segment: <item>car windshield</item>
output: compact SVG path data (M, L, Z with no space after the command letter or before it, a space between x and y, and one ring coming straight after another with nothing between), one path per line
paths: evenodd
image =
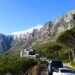
M63 66L61 61L53 61L52 64L53 67L58 68L62 68Z
M73 71L71 70L65 69L61 69L61 73L73 73Z

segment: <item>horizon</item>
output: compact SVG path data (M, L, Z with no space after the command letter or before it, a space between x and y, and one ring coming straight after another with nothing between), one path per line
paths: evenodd
M9 0L5 1L7 0L4 0L0 1L0 11L1 9L0 16L0 26L1 24L0 29L0 33L8 35L9 34L20 31L25 31L31 28L33 28L33 29L39 25L44 25L44 23L51 21L65 14L66 13L75 9L75 1L71 1L65 0L67 1L63 0L64 1L57 0L57 2L56 2L53 0L49 1L51 0L35 0L37 1L33 0L34 1L28 0L21 0L23 1L19 0L11 0L11 1Z

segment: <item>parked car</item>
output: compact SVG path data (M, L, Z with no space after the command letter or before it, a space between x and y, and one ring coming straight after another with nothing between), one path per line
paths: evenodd
M49 75L53 75L53 72L59 68L63 68L63 64L62 61L58 60L52 60L48 62L48 73Z
M53 75L75 75L75 71L71 69L65 68L60 68L54 72L53 71Z

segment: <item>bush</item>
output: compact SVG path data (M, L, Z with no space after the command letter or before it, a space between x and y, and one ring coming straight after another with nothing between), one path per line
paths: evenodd
M4 56L2 57L0 57L0 75L6 75L4 74L10 73L12 75L18 75L16 74L20 75L24 74L27 70L35 65L36 65L37 62L32 59L22 58L10 56L5 56L7 57Z

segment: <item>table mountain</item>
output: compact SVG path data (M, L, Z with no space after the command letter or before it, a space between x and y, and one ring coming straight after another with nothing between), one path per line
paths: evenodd
M1 34L0 35L0 52L6 51L10 49L13 50L19 50L19 49L31 47L35 45L39 42L44 42L49 41L55 37L58 37L62 32L66 32L65 31L70 29L74 27L75 23L74 25L75 19L75 10L74 10L72 11L71 11L66 14L64 14L64 15L59 17L59 18L52 21L46 23L42 26L41 26L38 28L34 28L33 30L25 32L26 33L21 33L21 32L16 34L14 33L10 35L6 35L8 36Z

